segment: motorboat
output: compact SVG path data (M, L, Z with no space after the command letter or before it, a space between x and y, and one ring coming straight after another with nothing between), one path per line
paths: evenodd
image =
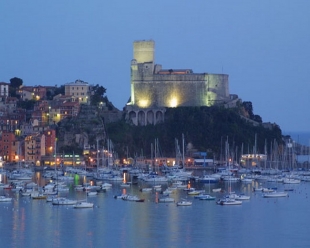
M131 186L131 183L125 182L127 183L122 183L121 182L120 187L127 188Z
M212 189L212 192L221 192L221 188L214 188L216 189Z
M159 198L158 201L160 203L170 203L175 202L174 198L168 197L162 197L164 198Z
M114 198L117 199L124 199L122 198L127 197L127 194L121 194L117 195L114 195Z
M205 191L197 190L191 190L190 192L189 190L187 194L190 195L198 195L203 193Z
M35 200L45 200L47 197L47 195L45 195L42 193L35 191L36 192L32 192L30 195L31 198Z
M229 198L221 198L223 199L219 199L216 203L219 205L241 205L242 203L242 201Z
M195 196L195 198L199 199L200 200L215 200L215 197L212 196L208 194L202 193L200 194Z
M253 179L249 178L241 178L241 182L244 183L252 183L253 181Z
M59 197L61 198L56 198L52 200L52 204L55 205L73 205L77 203L77 201L75 200L71 200L64 197Z
M287 197L288 195L288 193L284 192L280 192L274 191L272 192L263 194L263 197L266 198L274 198L283 197Z
M94 206L94 204L89 202L83 201L81 202L77 202L74 206L74 208L77 208L75 209L80 208L93 208Z
M144 199L142 199L135 195L127 195L122 198L122 199L126 201L131 201L140 202L144 202Z
M153 187L154 191L161 191L162 190L162 186L160 185L156 185L154 186Z
M152 188L141 188L140 191L143 192L151 192L152 190Z
M12 201L12 198L11 197L1 196L0 197L0 202L8 202Z
M191 206L192 204L192 202L190 201L184 200L180 200L182 201L179 201L175 204L178 206Z
M284 178L283 181L284 184L299 184L301 181L302 180L290 178Z
M205 175L197 180L200 182L203 183L216 183L220 180L218 178L207 175Z
M262 192L264 188L260 187L256 188L257 187L253 187L253 191L257 192L255 191Z
M46 202L51 202L56 199L61 198L59 196L55 195L49 195L48 197L47 195Z
M278 188L264 188L263 187L262 192L267 193L273 192Z
M89 191L88 193L87 191L87 196L94 196L98 195L98 192L96 191Z
M250 198L251 197L244 194L237 194L233 192L232 192L226 196L226 198L238 200L249 200Z

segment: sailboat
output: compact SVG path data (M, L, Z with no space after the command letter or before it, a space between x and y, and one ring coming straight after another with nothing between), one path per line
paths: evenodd
M242 203L243 202L234 198L226 197L225 198L219 199L216 203L219 205L224 205L228 206L237 205L241 205ZM230 163L228 161L228 152L229 150L228 137L226 143L225 147L226 145L225 151L226 149L226 161L228 162L229 172L230 170ZM231 195L232 194L231 189L231 180L229 180L229 185L228 189L229 191L229 195ZM229 177L231 178L231 173Z
M94 206L94 204L90 202L87 201L87 197L88 195L86 189L85 192L86 197L85 201L78 201L74 206L74 208L93 208ZM86 162L85 164L85 172L86 170Z

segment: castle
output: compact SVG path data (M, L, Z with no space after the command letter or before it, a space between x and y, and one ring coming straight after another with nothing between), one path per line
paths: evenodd
M133 124L138 125L156 124L164 121L164 115L166 107L195 106L210 106L220 104L228 104L235 100L236 96L230 96L229 91L228 74L194 73L192 69L162 69L161 64L155 64L155 42L152 40L142 41L134 41L133 46L133 58L131 62L131 97L126 107L126 116Z

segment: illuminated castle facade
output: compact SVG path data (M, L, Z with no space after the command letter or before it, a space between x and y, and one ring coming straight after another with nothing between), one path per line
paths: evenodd
M224 74L195 73L190 69L162 69L161 65L155 63L155 43L152 39L147 41L135 41L133 45L133 54L134 58L131 62L131 98L126 107L127 119L131 120L132 124L139 125L156 124L164 121L165 108L169 107L192 106L211 106L217 104L227 104L231 99L229 92L228 75Z

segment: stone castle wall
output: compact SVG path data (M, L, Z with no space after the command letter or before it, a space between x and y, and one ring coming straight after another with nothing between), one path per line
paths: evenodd
M194 73L191 69L183 70L162 70L162 66L155 63L155 45L154 41L134 41L134 58L131 62L131 101L127 107L127 118L132 120L134 124L142 124L158 123L164 119L158 113L164 113L163 108L168 107L191 106L210 106L218 104L225 104L230 101L228 75L224 74Z
M224 102L229 99L228 80L228 75L220 74L196 74L174 75L155 75L150 75L137 77L132 82L134 98L134 105L141 107L149 107L153 106L160 107L193 106L213 106L215 103Z

